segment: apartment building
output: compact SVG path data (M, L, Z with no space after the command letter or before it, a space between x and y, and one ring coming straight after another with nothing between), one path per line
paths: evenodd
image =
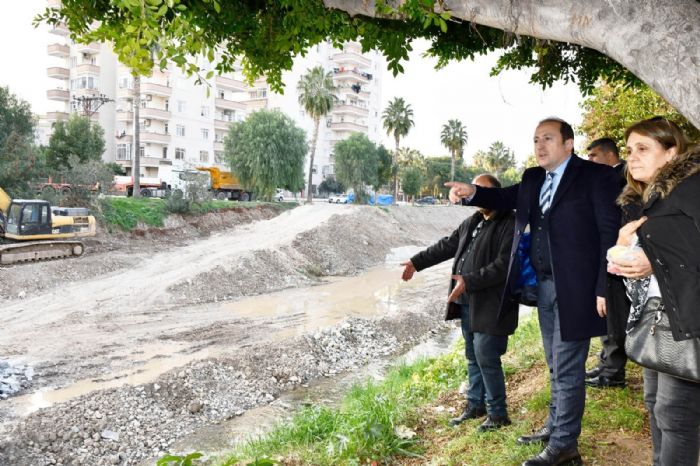
M159 178L169 183L174 172L199 166L218 166L226 170L223 141L230 123L243 120L248 113L262 108L278 109L293 118L299 126L306 130L309 140L313 135L313 122L299 105L296 87L301 75L317 64L332 73L338 90L336 106L321 125L314 163L313 186L317 186L328 176L334 174L333 146L355 132L365 133L376 142L381 141L381 75L386 65L378 53L362 54L359 44L349 43L339 50L324 42L294 62L293 69L282 76L286 91L282 94L273 92L264 78L258 79L249 87L239 70L214 78L205 85L197 85L174 65L163 71L155 70L151 76L141 78L140 129L140 172L143 177ZM55 110L48 112L39 125L40 139L45 142L55 121L67 118L71 111L89 115L104 128L106 143L105 161L118 163L123 166L127 174L131 174L134 149L134 79L128 69L119 63L109 44L76 44L71 42L66 27L58 25L51 30L54 39L47 49L50 62L46 72L57 84L47 91L47 98L55 103ZM84 109L77 99L101 96L110 100L98 107ZM200 63L205 75L211 64Z

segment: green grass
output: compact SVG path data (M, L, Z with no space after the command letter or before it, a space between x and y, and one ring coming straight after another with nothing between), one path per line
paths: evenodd
M156 198L107 197L97 201L96 215L101 224L109 231L119 230L130 231L140 223L154 227L163 227L165 219L169 214L165 200ZM209 200L191 205L189 215L202 215L214 211L236 209L247 209L265 207L282 211L294 208L298 204L291 202L247 202Z

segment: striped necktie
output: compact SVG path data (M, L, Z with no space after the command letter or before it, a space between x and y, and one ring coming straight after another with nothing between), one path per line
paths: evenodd
M551 204L553 187L553 180L556 173L548 172L540 195L539 203L541 211L543 214L547 212Z

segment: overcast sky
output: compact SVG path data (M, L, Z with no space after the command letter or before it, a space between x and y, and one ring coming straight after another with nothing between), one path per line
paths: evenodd
M452 118L458 118L465 124L468 134L468 144L464 153L468 156L498 140L513 149L518 159L523 161L532 151L532 135L537 121L548 116L560 116L575 126L581 122L580 95L576 86L559 84L544 91L538 86L529 84L529 73L525 71L508 71L496 77L489 77L489 71L498 56L494 54L479 58L474 62L455 62L437 72L434 68L435 60L421 56L428 46L427 42L416 42L408 63L404 63L405 73L394 78L388 70L384 73L382 85L382 99L385 104L395 96L403 97L413 108L415 126L401 145L417 149L426 155L448 155L448 151L440 143L441 126ZM12 91L31 103L34 113L42 114L51 109L45 91L51 87L51 79L46 76L47 60L46 47L52 40L45 28L34 29L31 24L32 17L46 6L45 0L12 1L12 8L6 8L0 18L0 41L4 66L0 75L0 85L8 85ZM386 136L383 143L393 149L393 138Z

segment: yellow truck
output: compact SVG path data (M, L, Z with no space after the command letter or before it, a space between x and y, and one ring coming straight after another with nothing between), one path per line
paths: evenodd
M52 207L46 200L34 200L12 199L1 187L0 190L0 266L17 262L43 260L82 255L85 248L84 244L74 238L96 236L96 222L93 216L88 215L87 209L79 208Z
M223 200L230 199L228 200L251 201L253 193L243 187L237 177L230 172L221 170L216 167L197 167L196 169L203 172L208 172L210 176L210 189L216 199Z

